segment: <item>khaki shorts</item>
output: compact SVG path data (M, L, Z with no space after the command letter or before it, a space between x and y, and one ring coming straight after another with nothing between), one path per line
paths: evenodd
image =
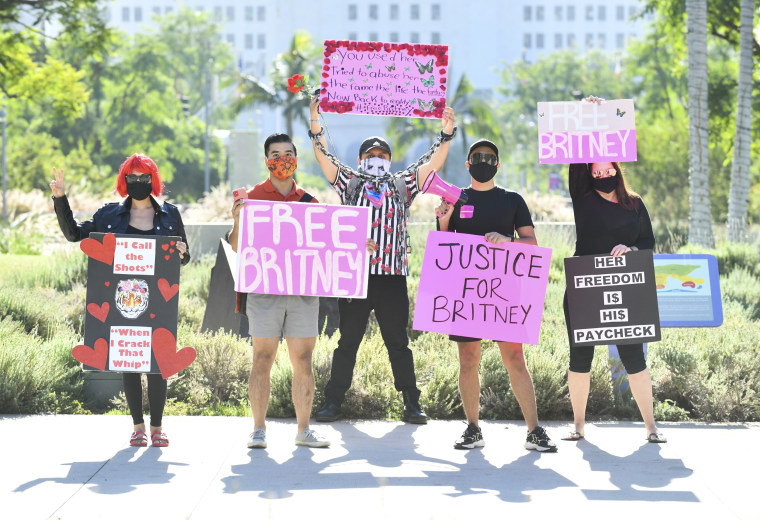
M249 334L253 337L267 338L280 337L307 338L318 336L319 297L311 296L279 295L253 294L247 294L246 305L246 313L249 323Z

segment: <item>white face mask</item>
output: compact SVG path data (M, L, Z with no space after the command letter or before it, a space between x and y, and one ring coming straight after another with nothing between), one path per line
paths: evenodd
M391 161L378 157L367 157L369 158L362 159L360 163L359 170L364 173L377 177L381 177L390 173Z

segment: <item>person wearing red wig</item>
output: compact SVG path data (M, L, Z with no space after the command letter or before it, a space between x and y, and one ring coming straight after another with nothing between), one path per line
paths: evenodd
M163 193L163 186L157 164L149 157L139 152L125 159L118 170L115 190L125 200L105 204L97 210L90 220L79 222L75 220L65 193L64 170L53 169L54 178L50 183L56 215L62 232L69 242L79 242L94 232L104 233L169 236L179 236L182 240L176 244L182 266L190 261L184 227L178 208L166 202L160 204L154 199ZM162 418L167 392L167 383L160 374L147 374L151 442L154 447L166 447L170 443L162 430ZM141 373L123 373L122 377L125 396L133 419L134 427L130 440L131 446L147 446L147 436L143 414Z

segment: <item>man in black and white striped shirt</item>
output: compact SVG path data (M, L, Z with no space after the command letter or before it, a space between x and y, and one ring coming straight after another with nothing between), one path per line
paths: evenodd
M428 421L420 406L412 353L406 331L409 315L409 301L406 282L408 272L407 227L408 208L418 194L430 174L441 169L448 153L450 142L455 133L453 108L446 107L442 119L442 132L427 154L401 172L390 173L391 148L382 137L370 137L361 144L358 158L358 172L342 163L327 151L318 111L319 97L314 97L311 104L310 136L313 142L316 159L326 177L340 197L342 204L371 208L372 226L369 239L374 251L370 256L370 270L366 299L339 299L340 323L340 339L333 355L330 379L325 388L326 401L316 416L317 421L328 422L341 418L340 407L351 384L358 349L367 327L370 312L374 310L389 356L396 390L402 392L404 401L403 420L422 425Z

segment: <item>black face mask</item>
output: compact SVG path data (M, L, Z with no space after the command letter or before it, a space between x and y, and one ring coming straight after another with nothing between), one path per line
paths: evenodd
M606 194L613 192L617 188L618 182L617 176L610 176L612 177L596 178L592 178L591 184L592 188L598 191Z
M497 165L491 165L485 162L481 162L476 164L470 164L469 172L473 179L481 183L485 183L493 179L496 174L497 170Z
M149 197L152 191L152 183L135 183L127 183L127 193L132 199L137 200L143 200Z

